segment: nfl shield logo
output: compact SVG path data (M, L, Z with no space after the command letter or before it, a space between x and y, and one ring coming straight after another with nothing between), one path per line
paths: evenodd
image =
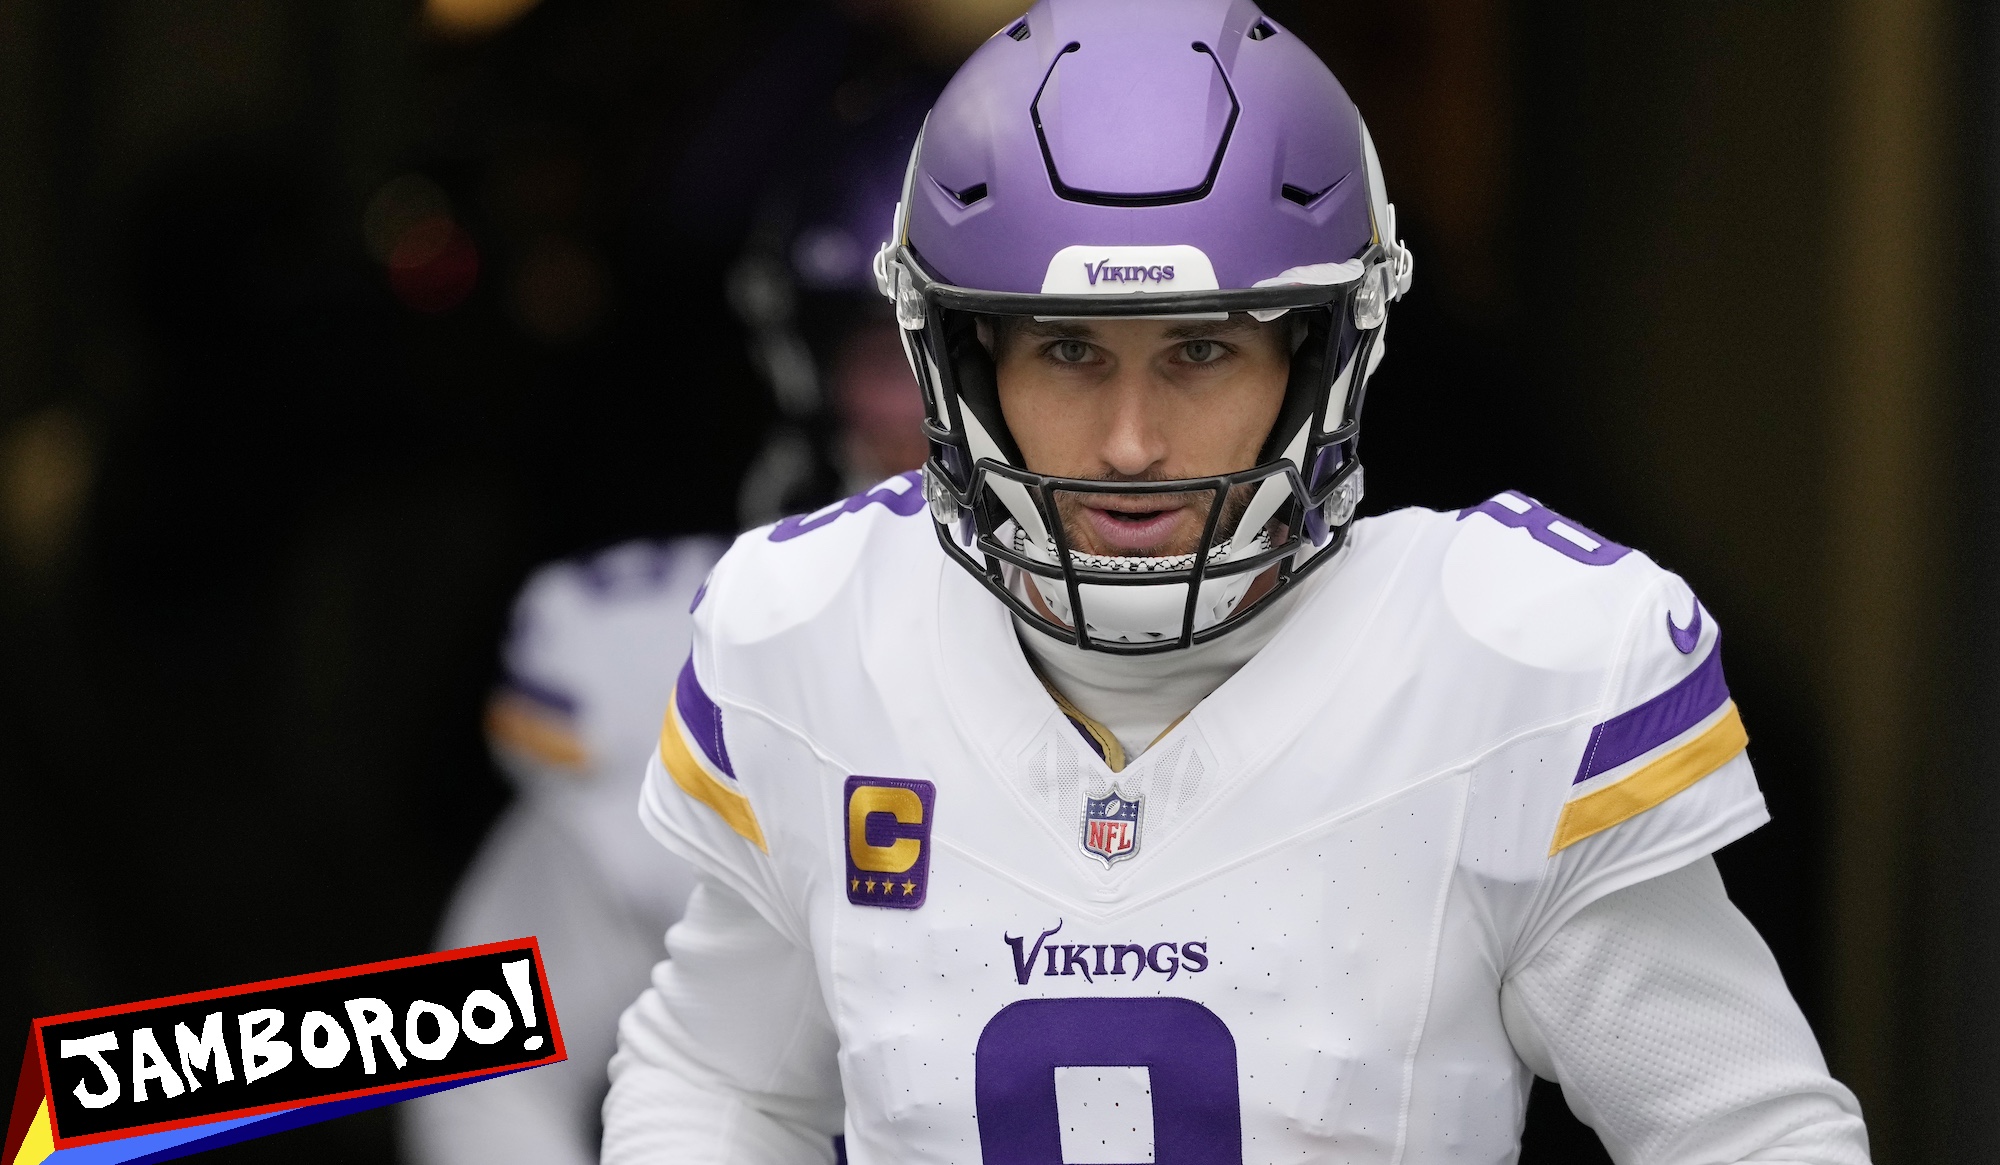
M1138 848L1141 816L1141 799L1124 795L1114 787L1106 796L1100 798L1086 797L1082 826L1081 844L1085 852L1104 861L1107 867L1116 862L1133 856Z

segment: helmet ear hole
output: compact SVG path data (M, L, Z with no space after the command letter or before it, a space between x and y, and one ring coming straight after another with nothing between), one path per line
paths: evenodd
M1289 334L1287 338L1287 348L1295 361L1299 352L1308 337L1310 329L1306 320L1300 313L1294 312L1286 316Z
M948 310L942 312L945 350L950 367L951 387L1010 462L1021 464L1020 452L1005 424L999 402L994 358L981 331L984 323L987 331L997 333L1005 328L995 328L982 317L967 312ZM994 341L1005 338L995 334Z
M1337 366L1332 360L1333 350L1339 343L1341 329L1335 327L1335 311L1324 308L1296 309L1287 314L1291 335L1291 364L1284 401L1278 418L1259 455L1260 463L1282 456L1288 438L1312 419L1315 408Z

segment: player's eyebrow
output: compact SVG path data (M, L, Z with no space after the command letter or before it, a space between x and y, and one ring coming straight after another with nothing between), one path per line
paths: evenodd
M1085 320L1044 320L1028 319L1011 325L1019 334L1042 339L1090 339L1095 337L1096 331L1092 324Z
M1255 329L1258 325L1246 316L1233 315L1225 320L1210 320L1190 321L1170 327L1165 334L1166 339L1180 341L1219 338Z
M1216 338L1254 329L1257 325L1246 316L1232 316L1226 320L1197 320L1180 323L1167 329L1164 338L1177 341ZM1040 339L1094 339L1097 330L1092 321L1081 319L1066 319L1046 320L1028 319L1013 325L1020 334Z

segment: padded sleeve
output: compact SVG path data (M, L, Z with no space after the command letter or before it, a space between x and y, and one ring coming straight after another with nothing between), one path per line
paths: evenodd
M704 881L692 897L686 916L668 934L669 959L656 967L651 986L623 1016L604 1114L604 1165L832 1165L833 1137L842 1130L843 1104L837 1069L837 1039L826 1011L809 952L778 932L757 908L719 881Z
M1829 1075L1818 1046L1760 935L1729 901L1712 859L1703 857L1675 871L1600 897L1571 918L1524 967L1502 985L1502 1013L1510 1040L1535 1074L1558 1081L1573 1112L1597 1132L1617 1165L1709 1165L1720 1162L1787 1162L1796 1165L1867 1165L1867 1136L1855 1097Z
M1508 962L1522 966L1572 916L1599 897L1678 868L1711 853L1764 824L1769 818L1747 751L1748 733L1725 680L1719 628L1679 577L1663 572L1635 605L1600 711L1571 770L1562 773L1569 783L1546 844L1548 867Z
M728 717L706 690L698 666L705 645L698 618L696 648L681 669L660 730L659 745L649 765L638 805L640 820L659 842L694 865L706 878L726 886L759 909L773 926L801 947L808 945L803 919L788 904L753 797L754 774L739 774L731 751L745 733L755 733L763 726L753 718ZM786 774L781 770L762 774L781 785Z

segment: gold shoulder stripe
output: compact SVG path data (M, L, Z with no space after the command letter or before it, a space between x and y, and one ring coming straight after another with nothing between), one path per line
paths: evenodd
M708 772L694 756L683 739L678 724L677 699L671 699L660 736L660 753L663 764L678 786L689 796L712 809L735 831L767 853L768 847L747 797Z
M589 759L587 749L566 724L526 700L500 693L489 701L484 726L489 739L502 747L554 767L580 770L586 767Z
M1745 749L1749 740L1733 701L1723 716L1699 736L1613 784L1568 803L1562 811L1549 852L1551 856L1570 845L1608 829L1662 803L1722 766Z

